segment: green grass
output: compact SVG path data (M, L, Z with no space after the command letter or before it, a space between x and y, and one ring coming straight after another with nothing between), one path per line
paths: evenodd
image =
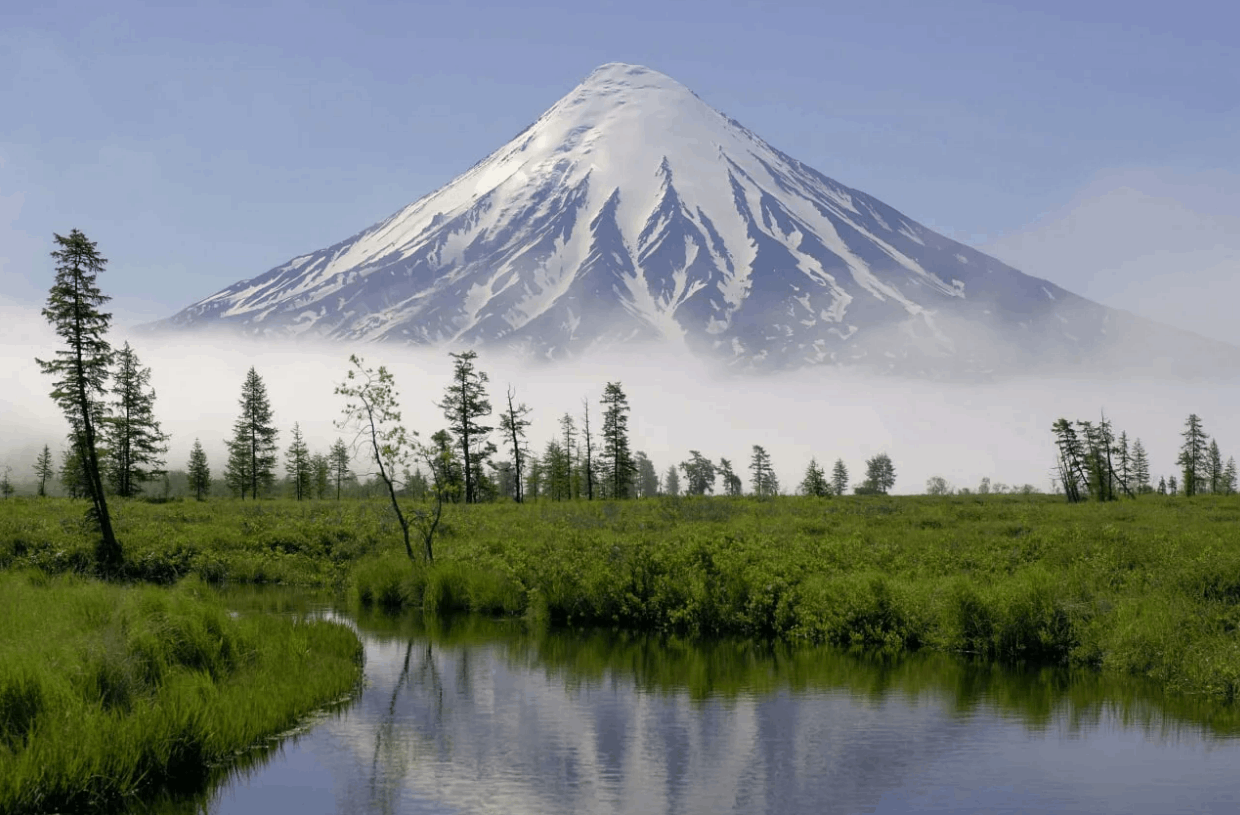
M1083 667L1148 678L1165 690L1233 702L1240 688L1240 499L1227 496L1186 500L1151 496L1136 502L1072 506L1047 496L988 496L984 497L882 497L672 500L488 506L453 512L434 567L412 569L395 547L363 558L353 572L353 591L363 604L420 606L430 612L460 609L518 614L561 624L591 624L698 637L731 635L897 651L927 648L989 660Z
M1191 499L1150 496L1107 504L1070 505L1053 496L995 496L691 499L452 506L447 509L434 567L414 567L406 560L391 511L378 501L118 503L117 533L126 549L126 575L156 582L194 573L206 580L347 587L363 605L515 615L556 624L589 624L702 638L730 635L896 651L928 648L982 659L1084 667L1151 679L1164 689L1233 702L1240 690L1240 496L1204 496ZM0 504L0 567L34 566L50 572L89 569L93 538L80 525L81 501L23 499Z
M329 622L298 622L291 617L230 615L208 587L194 580L172 588L119 586L68 575L53 577L29 571L0 573L0 739L0 813L93 809L117 804L129 796L164 785L191 789L204 783L213 766L230 761L263 738L286 730L311 711L350 693L361 677L361 644L349 628Z
M354 561L400 533L389 509L379 502L349 501L298 502L291 500L258 501L220 500L203 502L180 501L158 504L137 500L112 499L113 525L124 549L123 578L168 584L192 573L211 583L232 582L326 586L341 584ZM31 566L52 573L91 573L96 534L83 520L85 502L59 498L6 500L0 507L0 568Z

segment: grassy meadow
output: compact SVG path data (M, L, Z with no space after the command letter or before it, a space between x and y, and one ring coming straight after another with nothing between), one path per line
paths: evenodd
M361 679L361 644L350 628L334 623L264 615L231 615L202 582L190 578L173 588L115 585L69 574L50 576L41 570L0 571L0 743L0 813L92 810L117 806L130 796L160 787L194 789L205 781L213 766L234 760L267 736L287 730L308 713L350 693Z
M360 604L515 615L559 625L592 625L697 637L732 635L888 650L933 649L987 659L1085 667L1151 679L1167 690L1233 701L1240 689L1240 498L1143 496L1137 501L1071 505L1052 495L806 497L666 498L631 501L507 503L448 507L432 567L407 561L391 511L381 501L237 501L121 503L115 524L126 551L125 571L130 578L168 583L190 574L212 582L271 582L348 589ZM51 572L89 569L93 537L79 524L80 505L54 499L23 499L0 507L0 568L35 567Z

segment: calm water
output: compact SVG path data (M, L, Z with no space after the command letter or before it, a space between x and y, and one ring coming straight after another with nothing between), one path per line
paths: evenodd
M847 813L856 812L1115 813L1240 812L1240 739L1234 738L1236 711L1162 699L1131 683L1106 682L1084 672L1000 670L932 654L887 661L820 649L765 648L736 641L703 646L607 632L532 634L521 626L470 618L427 624L414 615L396 620L378 615L353 620L366 644L366 687L354 703L319 718L241 770L232 770L207 795L147 806L161 812L260 813Z

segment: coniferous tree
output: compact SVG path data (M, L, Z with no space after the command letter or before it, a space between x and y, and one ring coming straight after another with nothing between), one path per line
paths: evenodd
M589 404L588 399L583 399L583 425L584 457L582 465L583 479L585 483L587 500L594 500L594 478L595 474L593 460L593 448L589 417Z
M669 496L676 497L680 495L680 479L675 465L671 465L664 476L664 493Z
M441 484L445 497L454 504L464 501L465 486L462 461L459 455L459 446L453 436L445 429L441 429L431 436L434 459L437 463L437 483Z
M644 452L638 451L635 455L635 461L637 469L636 483L638 496L643 498L654 497L659 493L659 478L653 463Z
M104 421L102 434L108 449L107 476L116 495L132 498L141 491L142 484L164 474L164 467L168 436L162 432L160 424L154 417L155 392L150 386L151 369L142 367L135 350L127 343L116 353L111 392L114 397L110 413Z
M635 470L628 433L628 416L631 408L619 382L608 382L600 403L603 407L602 443L605 464L604 473L608 496L616 500L630 497Z
M726 495L735 497L741 495L743 490L743 484L741 478L736 474L730 461L725 458L721 458L718 467L719 475L723 483L723 490Z
M571 481L572 461L557 439L548 440L541 459L542 465L541 471L543 484L541 492L542 496L551 500L560 501L571 499Z
M1136 491L1133 475L1133 462L1126 432L1120 432L1113 450L1118 466L1117 476L1123 488L1131 497Z
M10 479L11 466L5 466L2 472L0 472L0 496L7 500L15 491Z
M109 299L96 285L97 276L108 263L98 252L96 244L75 228L67 238L55 233L54 239L59 248L50 254L57 263L55 280L42 313L69 348L57 351L53 360L36 360L43 373L55 377L51 395L66 417L76 442L73 447L82 459L82 473L87 495L92 503L90 517L98 526L102 538L96 547L96 559L105 571L113 571L122 561L123 551L114 533L104 491L102 470L97 449L100 440L98 423L103 411L103 399L113 351L105 338L112 316L99 310Z
M309 451L299 427L299 423L294 423L291 443L285 454L286 473L295 498L299 501L309 498L310 494L312 474L310 456Z
M194 493L197 500L202 501L209 492L211 485L211 476L206 455L199 440L195 439L191 452L187 468L189 487Z
M524 494L527 501L539 499L542 494L542 486L546 483L545 472L545 462L540 461L537 457L531 455L528 459L528 466Z
M493 412L486 390L488 375L475 367L477 353L471 350L460 353L450 353L454 363L452 379L445 392L444 399L439 405L449 423L449 429L455 436L462 462L463 486L462 501L473 504L478 498L477 484L483 465L497 448L486 440L494 428L479 421Z
M1229 457L1223 471L1222 482L1222 489L1224 494L1231 495L1236 494L1238 486L1237 481L1237 467L1234 457Z
M244 438L236 435L227 442L228 456L226 461L223 475L225 484L234 495L244 500L251 484L250 467L250 458L247 445Z
M833 467L831 486L836 496L843 496L848 486L848 471L842 459L837 459Z
M314 498L320 500L326 498L329 488L331 472L331 466L327 456L322 453L314 453L310 459L311 481Z
M255 368L250 367L243 385L239 402L241 413L234 425L234 437L228 442L230 454L225 476L234 490L239 490L243 500L247 489L251 497L256 499L262 491L267 492L274 482L277 457L277 430L274 425L272 412L265 385Z
M562 449L568 463L568 480L567 497L572 498L579 498L582 491L582 483L581 468L576 466L578 456L575 425L572 415L566 412L560 419Z
M83 466L83 456L78 450L79 441L71 436L69 445L62 453L62 461L59 473L59 477L62 487L71 499L77 499L88 495L85 472Z
M1224 463L1222 459L1220 449L1215 439L1211 439L1206 458L1206 483L1211 494L1218 494L1223 491Z
M1158 494L1163 495L1167 495L1167 483L1165 477L1160 477L1160 480L1157 489Z
M1057 459L1057 471L1064 494L1070 503L1083 501L1082 490L1088 489L1089 478L1085 470L1085 454L1075 430L1070 422L1065 418L1061 418L1053 424L1052 429L1056 439Z
M816 463L816 457L811 459L800 487L802 494L807 496L824 497L831 495L831 487L826 478L824 469Z
M713 493L714 485L717 475L713 462L705 457L698 450L691 450L689 460L682 462L679 466L685 477L684 491L686 495L692 495L701 496L707 493Z
M1150 472L1148 458L1141 440L1139 438L1134 441L1132 455L1132 474L1135 487L1134 492L1141 494L1147 494L1153 491L1150 481Z
M527 416L532 410L526 405L513 406L514 391L510 386L507 392L508 409L501 417L501 431L510 442L512 453L513 497L516 502L522 502L522 479L527 449L525 430L531 423Z
M1178 494L1178 485L1176 476L1173 475L1168 478L1167 487L1169 495L1174 496Z
M37 495L40 497L46 497L46 483L55 475L54 471L52 457L49 446L45 445L42 451L36 461L34 468L35 476L37 480Z
M337 438L328 452L328 460L331 476L335 483L336 493L336 499L340 500L342 484L350 479L352 475L350 470L351 458L349 450L343 439Z
M752 489L754 495L761 497L768 497L778 494L778 481L774 473L769 454L761 445L753 445L750 468Z
M1186 497L1192 497L1200 491L1206 476L1207 449L1207 437L1203 430L1200 418L1195 414L1191 414L1186 421L1184 432L1181 434L1184 440L1177 463L1181 467L1183 492Z

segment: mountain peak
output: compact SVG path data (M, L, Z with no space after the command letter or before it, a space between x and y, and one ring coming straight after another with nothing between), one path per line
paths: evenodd
M582 354L595 347L657 339L735 367L765 369L823 363L925 371L943 368L1023 367L1043 359L1082 359L1118 339L1133 321L944 237L862 192L850 189L780 152L669 77L644 66L610 62L599 67L519 135L446 185L369 229L198 301L166 322L173 327L232 323L249 332L433 345L506 347L550 360Z

